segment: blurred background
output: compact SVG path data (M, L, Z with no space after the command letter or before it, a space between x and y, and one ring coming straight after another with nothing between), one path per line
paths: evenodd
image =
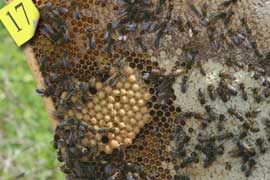
M52 142L53 138L53 133L51 129L50 121L45 111L45 109L40 97L35 94L36 85L33 79L30 71L27 65L25 58L20 49L11 38L1 23L0 24L0 180L11 180L15 179L30 180L60 180L64 178L59 169L60 164L56 161L56 153L53 148ZM0 0L0 9L4 6L4 0Z

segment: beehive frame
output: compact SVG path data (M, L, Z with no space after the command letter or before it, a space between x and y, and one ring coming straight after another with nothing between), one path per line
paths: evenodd
M34 51L31 46L27 45L22 48L27 58L27 61L29 66L38 85L38 88L44 89L45 87L44 81L40 71L39 70L38 60L36 59ZM151 61L155 62L158 61L165 70L164 74L170 74L171 69L174 69L174 64L170 64L164 60L164 55L167 59L165 52L171 51L163 47L165 46L173 46L173 44L170 44L170 37L166 37L165 42L169 44L163 44L162 46L165 50L160 52L160 56L154 53L151 54ZM266 37L270 37L269 36L265 22L261 22L262 24L258 23L256 28L262 28L260 32L256 31L254 32L258 34L253 34L257 39L259 43L258 44L263 52L261 53L265 53L269 50L268 45L269 39ZM175 170L171 170L170 163L161 165L166 169L160 169L155 166L147 165L146 168L150 167L152 173L157 169L163 173L157 178L162 179L172 179L175 174ZM52 114L52 112L55 111L54 105L52 99L48 98L43 98L45 103L46 109L49 114L52 121L53 126L55 127L57 122L56 118ZM199 179L202 174L209 179L210 177L209 173L203 172L202 168L196 172L196 170L193 171L188 168L184 172L193 175L195 179ZM215 173L214 177L221 177L224 179L231 177L237 177L237 174L231 174L226 178L224 177L226 173L223 175L217 175L220 173L224 173L224 171L220 169L216 169L211 167ZM248 4L242 3L243 7L249 10L254 8L250 8L251 5L255 5L256 3L252 4L251 2L246 3ZM160 162L153 160L153 155L147 154L142 155L152 157L150 161L154 164L156 163L160 165ZM204 45L202 41L198 41L198 45L194 44L195 48L201 45L203 47ZM181 49L177 48L176 50L176 54L182 54ZM182 78L175 80L180 84L184 82ZM177 70L172 72L176 73L182 73L182 69L176 69ZM182 89L184 87L179 87L175 84L173 89ZM263 176L268 177L268 172L266 169ZM173 99L182 98L186 98L182 96L178 96L176 97L172 97ZM205 104L201 98L200 100L201 104ZM161 125L163 126L167 126L166 122ZM138 159L139 163L144 160ZM168 153L167 151L165 156L168 157ZM213 3L219 4L215 0ZM244 53L243 56L250 55ZM154 121L159 121L157 117ZM191 36L193 32L189 32ZM180 113L179 109L176 113ZM145 162L143 163L149 164L149 162ZM184 118L180 116L179 119ZM261 32L263 36L260 36ZM155 151L152 148L151 151ZM192 42L190 45L193 46ZM165 148L162 146L163 150ZM189 107L189 104L186 105ZM191 31L193 31L191 27ZM265 42L261 42L265 40ZM154 154L157 152L153 152ZM170 161L168 158L168 162ZM155 112L151 113L154 114ZM150 129L146 130L149 131ZM212 45L215 46L215 44ZM214 66L216 65L212 64ZM155 140L158 141L158 139Z
M44 81L39 70L39 66L38 66L36 58L34 53L33 50L30 45L27 44L22 47L22 50L26 58L27 63L32 73L32 75L34 79L37 84L37 87L41 88L45 88ZM53 115L52 114L52 113L55 109L51 98L49 97L42 97L43 103L44 101L45 108L48 114L51 121L52 127L54 130L56 126L57 125L57 121Z

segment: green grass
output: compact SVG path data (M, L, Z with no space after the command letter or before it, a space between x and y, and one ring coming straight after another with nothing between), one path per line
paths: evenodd
M0 180L16 179L15 177L23 173L25 175L18 179L33 180L52 180L65 179L59 169L59 164L56 159L56 153L52 147L53 131L52 133L50 122L40 97L35 95L35 91L36 85L32 77L24 56L19 48L15 44L0 22ZM0 0L0 8L3 7L3 2Z

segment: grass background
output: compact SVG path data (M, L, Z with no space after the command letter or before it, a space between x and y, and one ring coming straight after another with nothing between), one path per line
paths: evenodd
M24 179L27 180L59 180L64 179L63 175L59 171L59 164L56 159L56 153L52 147L53 131L52 133L50 122L44 108L41 98L35 95L36 86L26 62L25 58L20 49L11 38L1 23L0 24L0 180ZM3 0L0 0L0 9L4 6Z

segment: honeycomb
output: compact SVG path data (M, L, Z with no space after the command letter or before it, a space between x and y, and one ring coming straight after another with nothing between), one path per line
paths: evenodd
M97 93L92 99L87 102L87 106L79 110L75 108L68 111L68 118L80 120L86 122L93 127L96 131L100 130L105 132L101 134L95 134L95 136L91 138L91 145L94 146L99 143L99 147L105 146L101 148L105 153L110 154L112 153L113 149L119 148L120 145L127 145L132 144L132 141L144 126L145 124L150 122L150 117L146 103L150 98L150 93L143 93L146 91L137 83L137 79L131 67L124 67L124 71L125 79L118 79L114 87L108 84L103 86L102 82L97 82L95 86ZM113 75L113 71L111 74L111 83L109 84L115 83L117 75ZM63 91L61 98L66 98L68 93ZM78 103L75 98L73 103Z
M260 28L263 23L252 14L261 14L256 10L256 3L250 1L226 0L193 1L167 0L88 0L70 1L54 0L48 1L38 0L35 2L41 12L41 20L35 36L30 43L35 55L46 86L36 91L39 95L51 98L55 107L54 115L59 121L55 130L54 143L59 161L63 163L61 169L69 179L138 179L177 180L200 179L242 179L258 172L267 179L270 173L267 169L270 165L260 163L266 162L270 138L269 102L270 90L270 53L268 40L270 35L269 28ZM266 4L263 9L270 9ZM264 41L262 37L268 38Z

